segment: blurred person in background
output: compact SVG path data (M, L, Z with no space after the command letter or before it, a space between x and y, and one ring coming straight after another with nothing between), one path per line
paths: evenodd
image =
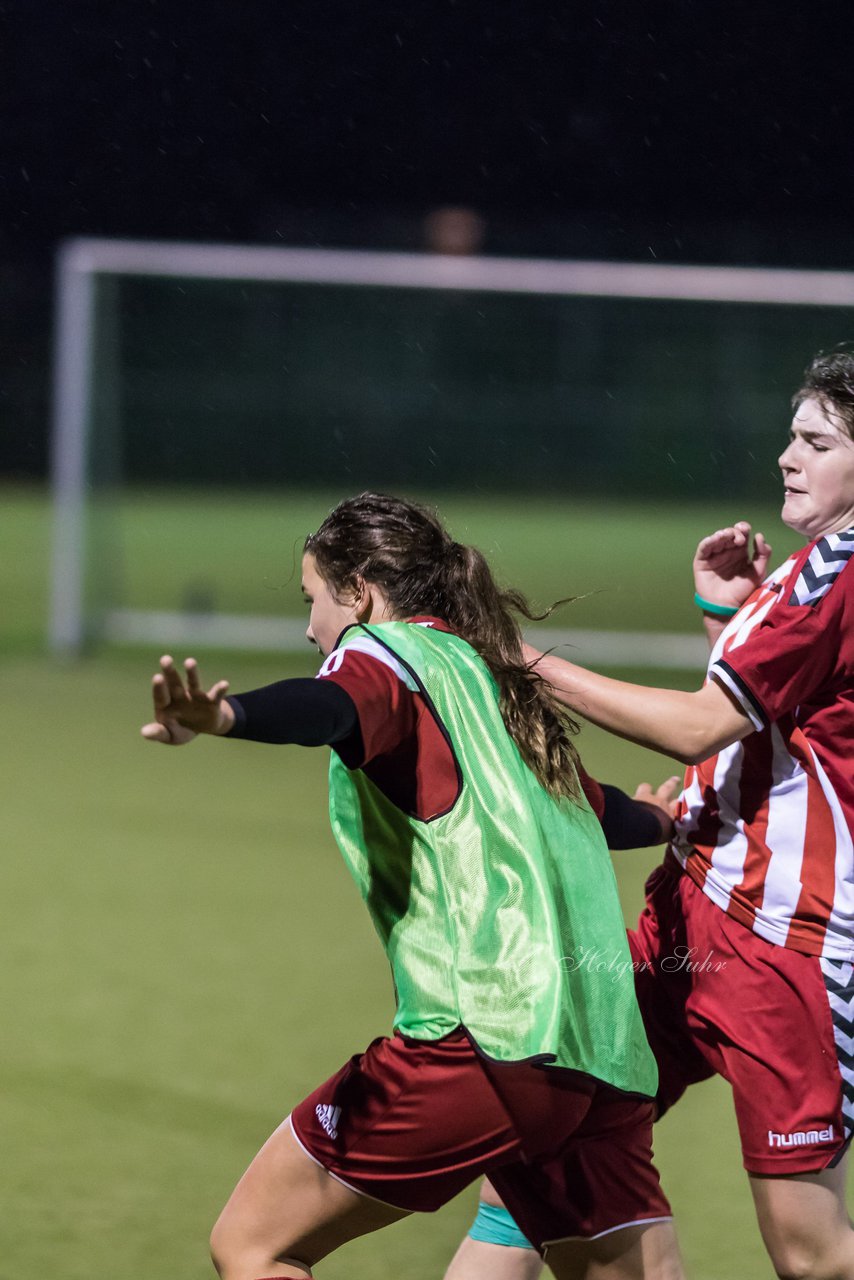
M445 255L466 256L479 254L483 247L486 234L486 224L484 218L475 209L464 206L441 206L432 210L425 216L423 225L425 246L429 252Z
M743 521L701 540L694 559L695 588L711 650L707 681L697 693L648 688L608 679L556 657L528 653L563 702L607 730L688 764L668 855L646 884L647 906L630 938L639 1002L660 1073L658 1112L663 1115L691 1084L720 1072L732 1086L743 1155L762 1236L779 1278L854 1280L854 1235L844 1202L848 1152L854 1118L854 638L854 354L839 350L813 359L794 398L790 440L779 460L784 486L782 520L807 540L805 547L766 578L771 547ZM450 1280L533 1280L541 1266L488 1186L489 1202L446 1273ZM500 1223L490 1235L490 1214Z

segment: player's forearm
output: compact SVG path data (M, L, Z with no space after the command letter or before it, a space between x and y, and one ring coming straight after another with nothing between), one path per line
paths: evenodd
M749 718L733 705L723 691L711 684L696 692L650 688L612 679L552 656L543 656L535 668L551 685L560 700L593 723L624 738L690 764L699 762L748 734L752 728Z

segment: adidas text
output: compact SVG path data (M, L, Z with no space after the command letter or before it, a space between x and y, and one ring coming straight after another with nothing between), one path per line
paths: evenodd
M316 1115L321 1126L328 1134L333 1139L337 1139L338 1133L337 1125L341 1114L341 1108L335 1106L318 1104L316 1107Z

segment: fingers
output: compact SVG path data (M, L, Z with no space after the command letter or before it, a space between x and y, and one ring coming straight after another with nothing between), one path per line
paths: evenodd
M154 722L143 725L140 731L142 736L147 740L166 744L171 744L172 738L170 731L166 725L157 722Z
M196 697L205 697L213 701L220 701L229 687L228 681L219 681L205 694L201 682L197 661L189 656L184 662L186 681L186 690L171 657L166 655L160 660L164 679L171 695L182 694L192 699Z
M220 680L208 691L208 698L215 703L220 703L228 690L229 686L229 682L225 680Z
M187 679L188 692L191 699L198 698L219 705L229 688L229 682L225 680L218 681L206 693L202 688L196 659L188 658L184 663Z
M669 804L680 793L682 784L682 778L678 775L673 775L659 786L655 793L656 797L665 804Z
M167 709L171 704L172 699L164 674L156 674L152 679L152 691L155 713L156 714Z
M172 701L180 702L187 696L183 681L177 669L171 656L165 654L160 660L161 673Z
M668 807L681 791L682 778L678 775L673 775L655 789L649 783L641 783L636 789L633 799L659 804L663 807Z
M170 655L163 655L160 660L161 674L154 677L155 681L161 680L172 701L178 701L201 694L202 690L197 661L191 657L187 658L184 663L186 684Z
M761 532L757 532L754 541L754 562L761 574L764 570L772 553L772 548Z
M697 548L698 555L707 556L747 545L750 536L751 526L747 521L740 521L731 526L719 529L701 540Z
M233 724L233 711L223 700L230 684L224 680L219 681L206 693L201 686L197 661L190 657L184 662L186 685L171 656L163 655L160 660L160 670L152 677L152 691L155 721L142 727L141 733L147 740L178 746L191 741L200 733L225 734Z
M186 688L179 672L175 666L174 661L170 655L164 655L160 660L161 671L152 678L152 688L155 710L163 711L174 703L180 703L200 692L199 675L196 661L191 658L186 660L185 665L187 680Z

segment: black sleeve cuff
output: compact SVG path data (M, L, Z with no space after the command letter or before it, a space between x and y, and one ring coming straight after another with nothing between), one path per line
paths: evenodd
M601 784L605 800L605 807L601 822L609 849L614 850L640 848L662 843L665 837L662 828L662 823L654 811L632 799L618 788L607 784Z
M763 707L745 681L733 667L725 659L719 659L712 666L709 673L729 694L750 720L756 730L760 732L768 726L769 719Z

